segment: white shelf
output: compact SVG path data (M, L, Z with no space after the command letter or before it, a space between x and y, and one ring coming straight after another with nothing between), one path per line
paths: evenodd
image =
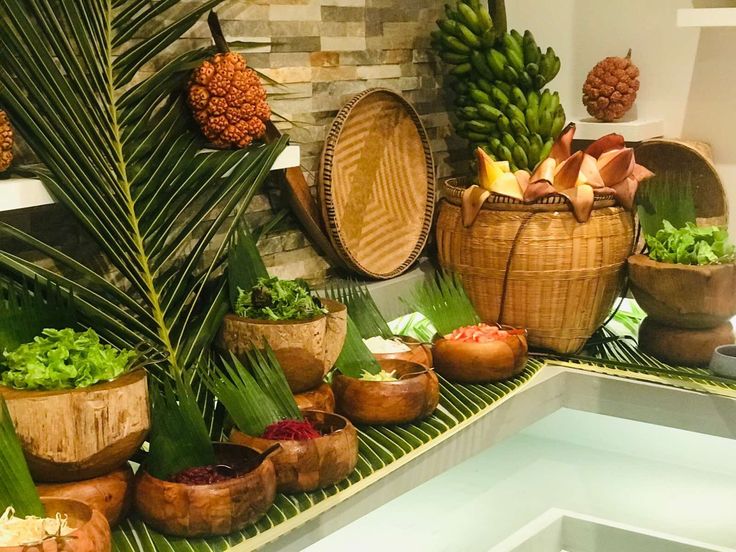
M0 179L0 212L11 211L52 204L56 201L49 193L40 180L24 178L11 178L9 179ZM300 166L300 147L296 145L290 145L278 156L271 170L279 170Z
M575 119L576 129L574 138L577 140L595 140L605 135L612 133L617 133L623 135L626 142L637 142L662 136L664 131L664 125L662 120L656 119L640 119L620 121L607 123L598 121L592 118Z
M699 8L677 9L677 27L732 27L736 26L736 7L730 8Z

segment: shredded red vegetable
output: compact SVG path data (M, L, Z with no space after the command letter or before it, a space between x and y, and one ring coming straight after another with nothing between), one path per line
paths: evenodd
M205 466L190 468L182 471L171 477L171 482L180 483L191 485L200 485L217 483L234 478L232 474L223 473L217 466L210 465Z
M282 420L266 427L262 437L266 439L277 440L308 440L320 437L321 433L316 429L312 423L306 420L302 421L296 420Z

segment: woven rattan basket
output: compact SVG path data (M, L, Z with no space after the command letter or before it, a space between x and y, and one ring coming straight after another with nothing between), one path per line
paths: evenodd
M589 222L578 224L563 196L549 196L536 203L528 204L493 194L480 210L473 224L466 228L461 217L461 200L465 182L450 178L442 183L443 193L437 224L437 242L440 265L461 275L468 294L482 318L528 329L529 346L566 353L579 351L593 332L604 322L624 284L626 259L632 250L634 238L633 216L615 203L611 197L597 197Z

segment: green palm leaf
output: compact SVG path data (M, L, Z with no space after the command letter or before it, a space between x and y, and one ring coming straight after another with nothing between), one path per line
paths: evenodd
M61 276L7 252L0 252L0 273L16 282L33 278L42 286L50 282L74 294L79 316L113 343L129 346L145 340L167 355L170 374L184 373L211 342L227 303L227 286L221 274L227 262L227 245L237 222L287 142L287 138L241 151L208 151L203 137L193 123L182 94L192 68L214 52L211 47L184 53L166 63L150 77L135 80L140 68L148 64L222 0L208 0L193 4L172 0L91 0L87 2L54 2L50 0L0 0L3 21L0 30L0 101L43 165L32 169L61 204L65 205L94 239L112 267L123 277L123 284L117 287L85 266L84 260L65 254L4 223L0 223L0 235L13 237L51 258L66 271ZM155 17L167 20L142 42L129 40L145 27L150 30Z

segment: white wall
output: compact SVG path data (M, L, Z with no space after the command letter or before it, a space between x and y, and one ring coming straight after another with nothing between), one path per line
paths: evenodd
M641 70L641 88L637 104L639 116L645 118L660 118L664 120L666 136L706 141L712 145L716 165L722 179L731 206L736 206L736 28L677 28L677 8L704 7L736 7L735 0L507 0L510 27L532 30L541 46L553 45L562 60L562 70L552 86L560 92L569 118L586 115L581 99L581 87L587 73L599 60L611 55L623 55L632 47L634 60ZM730 233L736 238L736 215L730 222Z

